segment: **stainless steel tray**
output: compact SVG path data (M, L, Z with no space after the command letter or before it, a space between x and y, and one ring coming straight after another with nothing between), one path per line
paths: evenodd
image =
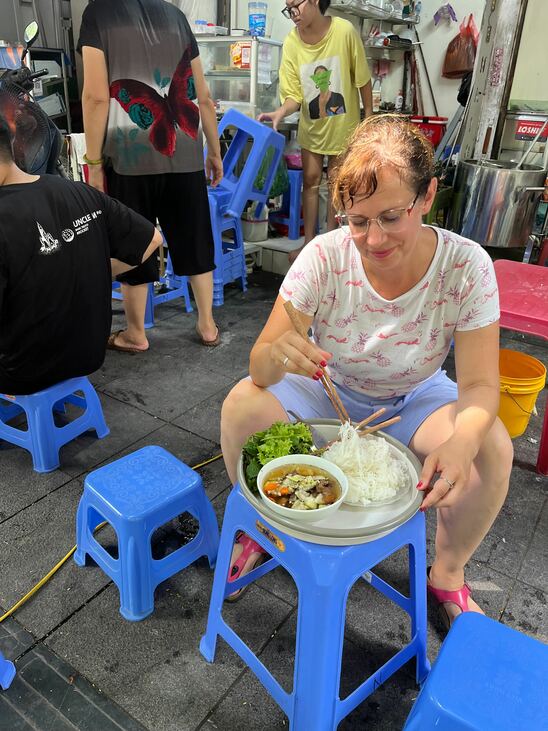
M238 466L238 479L243 495L268 521L273 527L287 534L309 542L330 545L353 545L377 539L393 530L413 516L419 508L422 501L422 493L416 489L421 467L419 460L407 447L386 433L379 431L376 435L381 436L398 449L410 465L409 485L393 503L361 507L343 504L339 510L322 520L304 523L288 519L275 513L256 495L248 488L243 471L243 461L241 457ZM340 424L337 420L310 420L309 423L318 429L330 440L336 438Z

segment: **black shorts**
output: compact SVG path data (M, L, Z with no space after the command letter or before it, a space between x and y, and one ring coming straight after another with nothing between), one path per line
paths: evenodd
M206 273L214 270L214 247L206 180L204 171L134 176L119 175L112 168L107 171L108 193L149 220L154 224L158 221L167 242L175 275L186 276ZM133 285L157 281L159 277L158 258L154 255L131 271L117 277L118 281Z

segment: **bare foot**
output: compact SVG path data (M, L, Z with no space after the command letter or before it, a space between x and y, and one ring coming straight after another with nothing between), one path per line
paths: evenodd
M292 250L292 251L288 253L288 259L291 265L294 261L295 261L300 253L304 247L304 246L298 249Z

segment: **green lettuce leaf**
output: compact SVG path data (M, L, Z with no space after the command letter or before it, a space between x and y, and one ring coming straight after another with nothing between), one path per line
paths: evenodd
M243 456L244 472L248 486L252 491L257 492L257 475L263 466L273 459L291 454L309 454L313 445L313 440L309 427L302 422L292 423L276 422L268 429L251 435L243 446Z

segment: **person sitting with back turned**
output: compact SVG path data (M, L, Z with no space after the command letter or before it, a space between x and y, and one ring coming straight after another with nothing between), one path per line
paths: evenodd
M357 129L337 163L332 193L342 227L310 241L288 272L270 316L250 355L250 377L236 385L222 405L221 446L229 476L235 483L237 462L247 436L278 421L289 421L288 408L306 419L337 416L319 381L326 366L351 419L357 423L384 406L384 420L399 415L402 419L385 430L408 447L424 462L417 489L425 494L421 509L437 511L435 554L428 580L429 589L448 625L460 611L482 611L472 598L464 577L465 565L481 543L500 510L507 492L513 456L511 438L497 415L499 400L499 313L497 283L491 259L479 244L448 231L422 224L422 217L430 211L436 192L432 145L413 124L396 114L367 118ZM283 306L287 300L300 312L304 325L313 328L312 342L296 333ZM454 339L456 384L441 369ZM234 564L242 547L235 546Z
M73 377L89 375L103 364L111 322L111 294L112 276L129 270L145 261L161 245L162 237L151 223L116 201L86 185L51 175L36 176L25 173L14 164L11 134L6 121L0 118L0 393L15 395L31 394Z

